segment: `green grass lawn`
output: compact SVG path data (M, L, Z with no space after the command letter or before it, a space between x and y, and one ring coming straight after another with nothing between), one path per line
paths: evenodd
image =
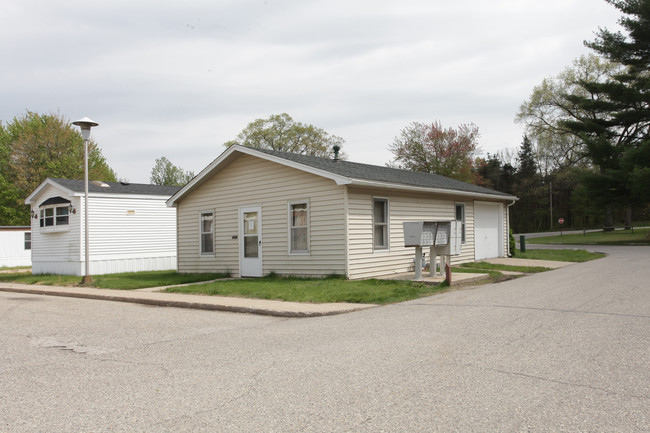
M169 288L165 291L198 294L246 297L250 298L319 303L340 302L380 304L394 303L429 295L447 289L447 285L428 285L423 283L401 280L379 280L375 279L361 280L347 280L341 277L315 278L308 278L288 277L271 275L263 278L230 280L175 288Z
M326 278L305 278L271 275L263 278L226 280L180 287L167 288L167 292L172 292L243 297L317 303L340 302L383 304L395 303L430 295L448 289L446 284L435 285L403 280L347 280L342 277L333 276ZM147 272L100 275L93 278L95 287L126 290L150 287L166 286L205 281L228 277L223 274L180 274L174 271ZM508 270L528 273L544 271L548 268L534 266L528 267L501 265L482 263L469 263L452 268L452 272L475 273L487 273L493 283L512 278L499 272ZM46 275L34 275L16 272L0 274L0 280L19 283L70 286L79 285L80 277L74 276ZM583 261L601 257L602 255L580 250L532 250L516 257L551 260L574 261Z
M22 270L31 269L31 266L20 266L10 267L2 266L4 267L0 267L0 271L7 271L18 270Z
M124 273L93 276L93 287L112 289L121 289L128 290L169 285L190 283L228 277L226 274L181 274L175 271L152 271L150 272ZM72 286L79 285L81 278L77 276L57 275L35 275L23 273L4 273L0 275L0 281L28 284L35 284L65 286Z
M550 236L525 239L528 244L556 244L579 245L650 245L650 229L636 229L634 230L619 230L608 232L589 232L585 234L567 234L560 236Z
M584 250L573 250L569 249L563 250L531 249L523 253L518 250L514 258L541 260L561 261L568 262L584 262L604 257L606 255L602 253L591 252Z
M33 275L30 273L17 273L0 273L0 281L27 284L39 284L46 285L67 286L71 286L80 282L81 277L64 275L50 275L46 274L42 275Z
M583 262L600 258L605 257L605 254L586 251L587 250L576 250L568 249L564 250L542 249L529 250L524 253L518 251L514 258L519 259L544 260L571 262ZM470 269L493 270L514 271L528 273L542 272L550 269L549 268L538 266L523 266L494 264L483 262L463 263L460 268Z

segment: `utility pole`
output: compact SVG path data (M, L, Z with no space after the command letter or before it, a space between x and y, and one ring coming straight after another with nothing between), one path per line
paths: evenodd
M553 231L553 210L552 191L552 182L549 182L550 198L550 231Z

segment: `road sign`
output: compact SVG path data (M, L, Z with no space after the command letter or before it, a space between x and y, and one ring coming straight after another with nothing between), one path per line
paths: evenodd
M564 218L559 218L558 221L559 224L563 224L565 222Z

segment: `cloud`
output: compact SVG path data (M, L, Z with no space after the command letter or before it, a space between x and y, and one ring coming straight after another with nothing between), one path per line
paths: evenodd
M92 133L118 175L135 182L147 182L154 159L164 156L183 168L197 172L223 151L222 143L235 137L251 120L287 111L296 121L313 124L345 139L350 159L383 165L392 158L387 148L401 129L413 121L429 122L438 119L447 127L474 121L480 128L482 150L492 152L520 145L523 129L512 121L520 105L543 78L558 73L586 50L582 45L600 27L613 28L619 13L604 1L584 0L500 0L488 2L474 0L332 1L168 1L121 0L108 2L5 0L0 18L0 43L5 67L0 70L3 93L0 117L5 122L29 109L40 112L58 111L72 118L88 116L101 123Z

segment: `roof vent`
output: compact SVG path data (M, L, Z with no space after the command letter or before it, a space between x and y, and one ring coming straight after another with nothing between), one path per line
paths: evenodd
M340 149L341 149L339 145L335 145L333 146L334 156L334 161L339 161L339 155Z
M126 186L130 185L130 183L126 181L120 181L120 184Z
M100 181L91 181L90 183L94 184L92 185L98 186L104 188L110 188L110 184L109 186L107 183Z

